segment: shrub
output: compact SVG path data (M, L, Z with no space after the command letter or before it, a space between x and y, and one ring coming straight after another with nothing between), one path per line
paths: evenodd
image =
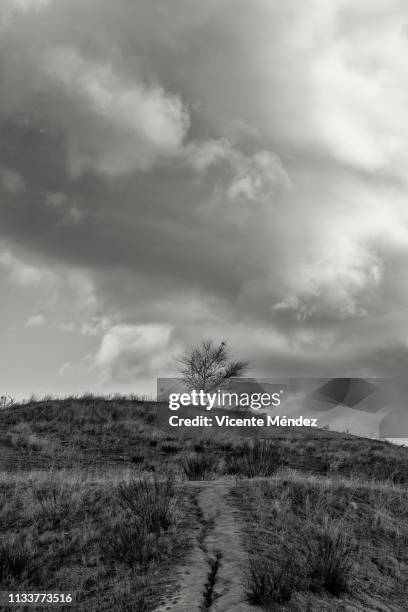
M144 456L139 454L135 454L130 457L130 461L133 463L143 463L144 461Z
M270 559L261 555L249 557L245 573L244 590L249 603L258 606L264 606L272 604L272 602L280 603L284 603L290 600L298 585L299 568L294 559L288 556L284 561L274 562Z
M182 468L186 476L190 480L210 480L214 479L217 472L218 462L218 458L214 455L199 453L201 454L192 453L191 454L185 455L182 460Z
M159 534L161 530L167 530L172 524L176 524L179 521L181 513L181 497L177 492L174 485L174 478L171 476L161 480L156 476L152 478L145 477L139 480L133 480L127 483L121 483L118 488L118 501L123 510L144 523L147 530Z
M160 558L160 539L159 535L150 531L145 521L133 521L130 523L121 523L116 525L111 529L105 532L100 541L101 552L106 559L111 562L118 562L126 564L132 567L138 567L144 571L150 566L150 564Z
M74 491L69 491L54 483L42 489L34 489L34 499L38 502L40 509L40 516L44 522L48 524L52 527L56 527L68 518L72 519L76 514L78 509L77 504L78 501Z
M282 464L281 454L274 443L269 440L255 440L253 443L247 442L240 447L236 449L226 457L226 471L230 474L235 474L246 478L263 477L271 476Z
M352 555L355 549L349 536L338 527L330 523L326 523L323 527L318 530L314 537L309 537L305 539L305 559L309 577L309 587L311 591L316 592L326 591L335 596L341 595L349 590L351 571L353 566Z
M0 546L0 579L1 583L8 583L8 584L14 580L20 580L24 576L31 566L31 556L25 548L14 543L5 541Z
M108 561L124 563L132 567L137 567L145 572L152 563L159 561L165 553L168 542L165 533L178 524L181 516L182 500L175 488L173 476L169 476L165 479L143 477L142 479L120 484L117 491L118 502L125 514L121 521L112 528L107 529L101 539L100 546L103 555Z
M166 442L161 444L161 450L166 453L171 454L176 454L181 450L181 446L175 442Z

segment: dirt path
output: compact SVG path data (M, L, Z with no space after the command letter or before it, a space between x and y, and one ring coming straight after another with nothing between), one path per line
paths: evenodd
M177 593L164 604L156 608L156 612L201 612L207 610L211 612L247 612L257 610L244 601L242 566L246 557L241 541L242 535L240 518L238 513L227 500L233 482L224 479L210 482L193 482L189 485L200 489L196 499L198 520L200 525L194 547L184 565L175 569L180 586Z

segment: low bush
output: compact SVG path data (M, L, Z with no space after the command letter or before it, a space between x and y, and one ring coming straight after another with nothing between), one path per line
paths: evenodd
M152 478L147 477L120 484L117 492L119 504L125 512L132 518L143 522L149 532L159 533L163 530L167 530L170 526L180 522L182 504L180 495L176 490L173 476L160 479L156 476Z
M181 466L188 480L213 480L217 474L218 462L218 457L212 454L199 453L201 454L193 453L183 456Z
M5 541L0 546L0 581L2 585L11 584L16 580L20 581L29 570L31 566L32 558L28 550L23 547L12 542Z
M294 559L288 556L284 561L275 562L262 555L257 555L249 557L245 573L244 589L249 603L258 606L270 606L273 602L280 603L284 603L289 601L294 593L297 589L299 581L299 569Z
M178 525L182 516L183 499L176 489L172 475L159 480L156 476L152 478L146 477L121 483L117 490L117 499L119 506L122 510L122 515L115 525L104 530L100 539L100 549L106 561L123 563L131 567L138 567L142 572L146 572L151 565L162 560L167 554L170 541L174 543Z
M161 444L160 450L168 454L176 454L181 450L181 446L177 443L175 442L165 442Z
M349 591L350 581L353 565L352 557L355 550L351 537L337 526L327 522L323 527L319 528L313 536L310 536L305 539L305 548L306 566L308 573L310 590L317 593L325 591L335 596L338 596Z
M133 454L135 455L131 455L130 460L132 463L139 464L144 462L145 460L144 456L140 454Z
M226 460L226 469L227 473L236 475L247 478L262 477L267 477L273 475L282 464L282 458L279 450L273 441L269 440L256 440L253 442L246 442L227 455Z
M145 572L151 564L160 558L160 536L156 533L149 531L148 525L143 521L133 521L129 523L122 522L116 525L111 529L105 531L100 540L100 547L102 554L107 561L123 563L132 567L137 567Z
M72 520L77 515L79 501L78 496L75 491L69 489L65 489L62 484L52 483L43 488L37 488L33 490L33 494L34 500L38 502L39 509L38 516L44 523L50 527L58 527L64 521L69 519Z

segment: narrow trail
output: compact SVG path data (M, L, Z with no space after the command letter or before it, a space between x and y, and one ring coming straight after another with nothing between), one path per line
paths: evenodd
M234 612L248 612L256 610L244 600L242 568L246 555L241 543L242 533L239 513L229 503L228 498L233 482L224 480L206 482L190 482L189 486L200 488L196 500L199 527L193 548L183 566L174 569L179 582L178 591L167 601L159 606L155 612Z

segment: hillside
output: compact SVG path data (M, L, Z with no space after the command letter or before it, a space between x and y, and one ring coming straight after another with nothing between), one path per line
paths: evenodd
M266 428L258 433L260 440L251 440L249 429L205 430L169 427L166 405L121 398L88 397L47 400L16 406L0 413L1 524L0 577L2 590L35 588L76 591L77 610L173 610L177 612L200 610L403 610L408 564L408 449L384 442L319 430ZM195 415L190 408L179 410L179 416Z

